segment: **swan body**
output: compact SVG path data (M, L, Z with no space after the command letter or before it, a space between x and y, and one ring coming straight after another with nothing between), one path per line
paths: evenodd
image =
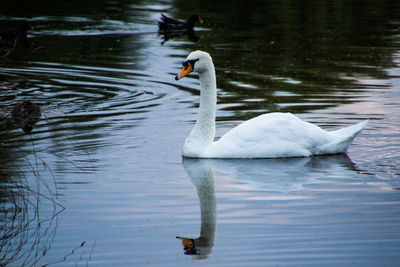
M289 113L270 113L261 115L244 122L229 131L218 140L214 142L215 132L216 96L216 82L214 66L210 55L202 51L193 51L184 62L182 71L176 77L176 81L193 71L198 71L201 88L199 114L195 126L185 141L183 148L183 156L194 158L269 158L292 157L303 157L315 155L344 153L355 137L367 124L368 120L359 123L336 131L326 131L318 126L304 121Z

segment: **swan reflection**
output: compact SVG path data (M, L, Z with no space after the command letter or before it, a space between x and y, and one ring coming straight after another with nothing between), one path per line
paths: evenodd
M193 255L194 259L203 259L208 258L211 253L215 238L216 226L216 201L214 184L214 171L217 177L225 176L236 181L242 189L259 190L269 192L277 192L282 195L289 192L298 191L304 188L304 185L314 183L323 176L330 175L348 177L348 172L355 170L354 164L346 154L339 154L339 155L298 158L266 159L197 159L183 158L183 166L196 188L200 202L201 218L201 228L199 238L178 237L182 242L185 254Z
M319 178L329 173L339 174L351 170L355 170L354 165L350 159L346 154L338 154L339 155L305 157L299 158L258 159L216 159L209 162L209 165L213 168L217 175L226 176L237 181L241 187L272 192L277 192L284 193L298 191L304 188L304 185L314 183Z
M196 187L197 193L200 201L201 219L200 237L196 238L176 237L181 239L185 254L192 255L196 259L203 259L208 258L214 245L216 226L216 201L214 185L214 176L212 168L208 160L194 159L187 159L183 158L183 166L190 177L191 181Z

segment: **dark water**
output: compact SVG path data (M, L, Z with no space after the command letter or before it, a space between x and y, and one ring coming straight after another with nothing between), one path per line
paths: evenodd
M1 5L0 23L10 25L28 19L36 28L29 32L29 46L15 46L12 42L1 43L0 76L0 139L0 237L0 266L176 266L188 264L215 266L397 266L400 261L400 131L400 4L395 1L324 1L316 3L308 1L116 1L10 1ZM369 118L370 122L349 148L347 155L292 159L256 160L181 160L181 146L194 124L199 98L198 82L194 74L176 83L174 77L188 53L197 49L209 51L216 65L218 88L217 133L218 137L238 123L259 114L278 111L291 112L326 129L335 129ZM156 21L162 13L184 19L195 13L202 15L205 24L196 27L200 42L192 42L186 35L165 41L159 34ZM28 98L41 106L43 116L30 134L25 134L11 121L11 109ZM195 249L185 252L177 236L194 239Z

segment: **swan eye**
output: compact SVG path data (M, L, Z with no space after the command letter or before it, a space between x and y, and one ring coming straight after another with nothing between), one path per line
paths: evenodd
M194 70L194 66L196 62L197 61L200 59L195 59L193 60L187 60L182 63L183 67L185 67L185 71L190 63L190 65L191 65Z

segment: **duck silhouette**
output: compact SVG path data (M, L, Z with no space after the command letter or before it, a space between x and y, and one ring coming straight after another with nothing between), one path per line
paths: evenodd
M39 105L34 103L29 100L26 100L21 103L15 106L12 110L12 111L11 115L16 125L20 128L26 133L30 133L32 130L34 125L40 120L41 114L41 110Z
M33 30L34 28L29 22L25 21L23 23L16 27L4 28L0 29L0 39L1 41L10 42L16 42L20 44L24 45L28 43L27 32L29 30Z
M167 41L171 39L187 35L190 41L197 42L202 38L195 35L194 27L196 22L203 23L203 21L199 15L191 15L186 22L175 19L162 14L161 18L158 22L159 30L159 35L163 37L162 45Z
M161 14L161 19L158 23L159 29L161 31L185 31L194 30L194 27L196 22L203 23L203 21L199 15L194 15L190 16L186 22L175 19L176 18L169 17L163 14Z

